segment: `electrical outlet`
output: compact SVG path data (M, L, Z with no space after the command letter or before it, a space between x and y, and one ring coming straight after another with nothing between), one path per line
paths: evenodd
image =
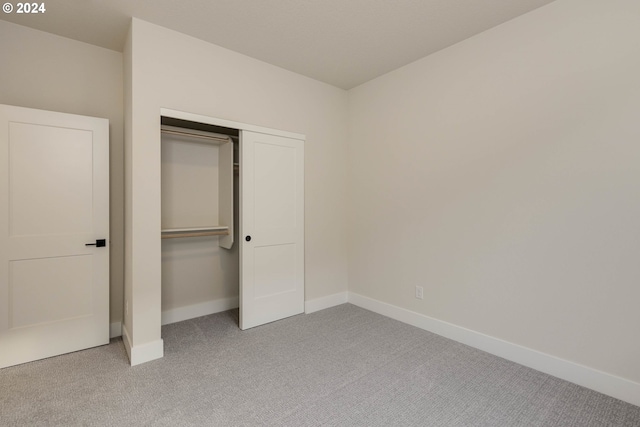
M424 296L423 293L424 292L423 287L419 286L416 286L415 289L415 297L418 299L423 299Z

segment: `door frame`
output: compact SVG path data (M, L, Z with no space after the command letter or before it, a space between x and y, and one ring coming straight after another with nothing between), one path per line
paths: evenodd
M160 116L168 117L183 120L235 129L267 134L272 135L285 137L304 141L306 139L305 135L287 131L253 125L222 119L166 108L160 108Z

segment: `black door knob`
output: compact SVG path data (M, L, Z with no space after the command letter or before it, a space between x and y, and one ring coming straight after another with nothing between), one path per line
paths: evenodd
M245 237L245 239L247 242L251 241L251 236L249 235Z

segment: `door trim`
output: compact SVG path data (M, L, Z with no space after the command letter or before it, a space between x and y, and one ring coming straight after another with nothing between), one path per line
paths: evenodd
M182 111L164 108L161 108L160 112L161 116L171 117L172 118L225 127L235 129L248 131L265 134L290 138L300 140L306 140L305 135L287 131L264 127L238 122L201 115Z

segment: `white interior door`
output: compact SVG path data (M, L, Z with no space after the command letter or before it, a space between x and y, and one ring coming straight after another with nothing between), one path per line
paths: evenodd
M242 130L240 147L240 329L246 329L304 312L304 143L300 140Z
M109 255L108 120L102 119L0 105L0 368L109 343ZM105 247L96 242L104 238Z

